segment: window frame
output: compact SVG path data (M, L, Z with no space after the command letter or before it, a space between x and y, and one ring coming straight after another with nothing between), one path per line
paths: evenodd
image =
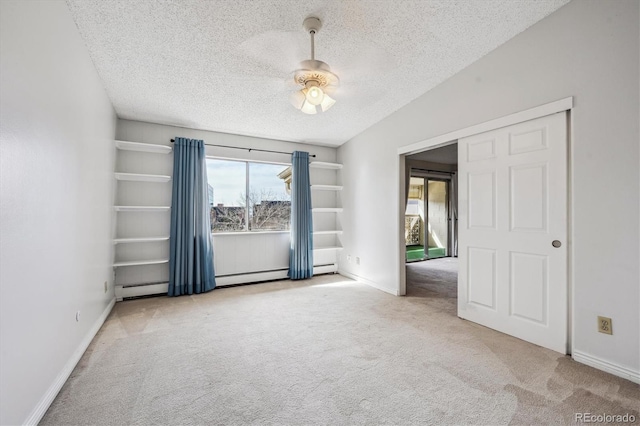
M263 233L290 233L290 230L255 230L249 229L249 217L250 205L249 201L250 189L250 182L249 178L250 174L250 170L249 163L256 163L291 167L292 163L288 162L279 162L259 160L252 160L228 157L214 156L207 155L204 160L214 160L231 161L245 163L245 221L243 230L229 231L214 232L212 228L211 232L212 236L231 235L245 235Z

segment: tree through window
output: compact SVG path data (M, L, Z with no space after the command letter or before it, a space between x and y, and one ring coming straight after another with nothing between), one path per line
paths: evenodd
M211 222L212 232L235 232L242 231L289 230L290 216L291 200L283 179L277 176L289 167L276 164L227 160L207 159L207 166L209 186L209 197L211 209Z

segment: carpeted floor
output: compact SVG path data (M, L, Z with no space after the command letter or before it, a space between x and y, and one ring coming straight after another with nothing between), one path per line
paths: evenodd
M282 281L258 285L219 289L202 296L146 299L118 303L40 424L45 425L157 425L314 425L375 424L402 425L425 424L572 424L576 412L619 414L631 413L638 419L640 386L574 362L569 358L460 319L452 315L450 291L443 287L411 289L408 297L396 297L337 275L325 275L303 282Z
M424 303L431 307L447 313L457 320L457 288L458 258L447 257L446 258L434 259L425 261L408 263L406 265L407 296L414 297L419 297L424 299Z

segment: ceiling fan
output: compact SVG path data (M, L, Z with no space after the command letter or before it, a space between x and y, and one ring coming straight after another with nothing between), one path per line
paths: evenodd
M332 72L328 64L322 61L315 59L315 36L319 31L322 25L320 19L313 17L308 17L303 21L303 26L310 35L311 45L311 59L302 61L300 64L301 68L297 70L293 73L293 79L299 90L295 91L291 96L291 102L294 107L307 114L315 114L319 111L325 112L333 106L336 102L329 94L333 94L340 83L338 76Z

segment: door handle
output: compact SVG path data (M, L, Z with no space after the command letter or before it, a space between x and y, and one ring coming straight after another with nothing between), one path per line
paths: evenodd
M558 240L554 240L552 243L552 245L554 248L558 248L561 247L562 243Z

